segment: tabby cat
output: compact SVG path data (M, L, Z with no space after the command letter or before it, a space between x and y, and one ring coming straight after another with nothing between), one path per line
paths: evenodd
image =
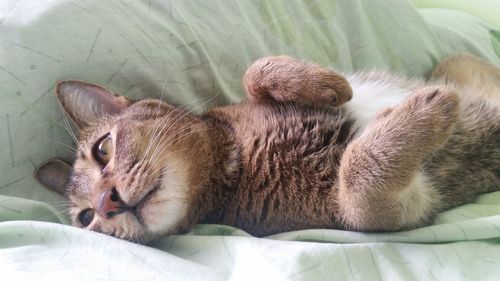
M198 116L156 99L132 101L99 86L79 81L62 81L57 85L57 96L66 112L80 129L76 159L72 167L59 160L50 160L37 169L36 176L45 185L64 194L72 204L70 213L73 225L134 241L144 242L171 234L189 231L196 223L214 223L235 226L259 237L279 232L310 228L345 229L359 231L397 231L429 224L438 212L471 201L476 194L500 190L500 69L469 55L458 55L441 62L433 72L430 81L410 80L377 71L344 76L324 67L285 56L267 57L257 60L246 72L243 83L249 100L238 104L214 108Z

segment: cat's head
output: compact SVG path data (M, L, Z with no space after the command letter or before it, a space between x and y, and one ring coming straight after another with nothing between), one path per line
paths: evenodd
M211 163L209 133L207 126L197 117L185 111L157 100L150 99L133 102L99 86L77 81L65 81L58 84L57 95L64 109L79 129L76 158L72 168L65 167L64 162L55 160L46 162L35 173L37 177L44 185L64 193L71 203L70 215L72 223L76 226L136 241L145 241L173 233L187 230L194 222L196 204L193 200L207 181Z

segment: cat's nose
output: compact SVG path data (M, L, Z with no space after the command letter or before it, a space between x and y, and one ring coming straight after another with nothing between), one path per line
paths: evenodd
M120 198L116 188L114 188L104 191L100 194L96 210L102 217L109 218L126 210L127 207Z

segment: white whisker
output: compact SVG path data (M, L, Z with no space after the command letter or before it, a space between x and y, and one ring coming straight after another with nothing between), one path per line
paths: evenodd
M167 130L167 131L174 126L181 120L186 116L191 113L190 111L186 111L182 114L183 115L179 117L180 113L175 116L175 120L176 119ZM203 106L209 102L217 97L217 95L216 95L211 98L208 99L204 102L194 107L193 110ZM160 140L161 141L158 141L156 146L152 154L153 156L156 155L157 150L160 145L163 141L163 135ZM164 128L164 125L160 131L159 130L159 134L160 136ZM190 121L188 125L185 125L185 127L187 127L194 121Z
M57 141L53 140L50 140L50 142L57 143L55 144L61 145L65 148L70 150L71 152L75 153L78 151L73 147L68 145L62 142Z
M78 140L66 116L66 113L64 109L60 103L59 104L60 109L63 114L63 119L65 126L60 125L65 129L75 142L77 144L79 144Z

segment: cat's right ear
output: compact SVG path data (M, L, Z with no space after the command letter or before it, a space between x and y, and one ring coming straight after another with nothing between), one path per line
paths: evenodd
M70 178L72 170L71 166L67 163L59 159L51 159L39 165L34 172L34 177L44 186L50 190L58 193L64 196L64 193Z
M65 111L75 123L79 129L81 129L96 121L100 118L106 115L114 115L119 113L131 104L130 100L122 96L117 95L111 91L103 87L85 82L73 80L69 80L67 81L58 81L56 88L56 94Z

